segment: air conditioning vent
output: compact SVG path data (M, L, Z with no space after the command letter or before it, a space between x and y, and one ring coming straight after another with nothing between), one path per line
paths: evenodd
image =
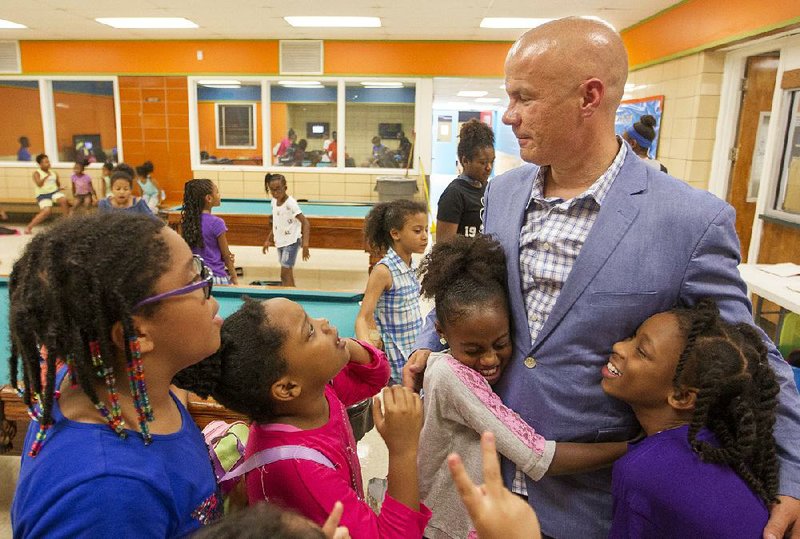
M323 74L323 42L320 40L280 40L280 73L287 75L318 75Z
M0 41L0 73L21 73L21 66L19 46L18 41Z

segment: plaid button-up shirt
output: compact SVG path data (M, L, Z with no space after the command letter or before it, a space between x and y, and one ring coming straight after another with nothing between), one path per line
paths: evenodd
M523 296L525 301L531 342L534 342L552 310L593 225L597 219L602 203L621 168L627 153L627 145L623 142L612 164L584 193L569 200L555 197L544 198L544 183L547 167L540 168L535 178L519 239L520 251L519 257ZM512 490L523 495L527 494L524 476L518 469Z

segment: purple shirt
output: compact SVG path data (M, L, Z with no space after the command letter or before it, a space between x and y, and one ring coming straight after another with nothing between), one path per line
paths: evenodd
M70 177L75 187L75 195L85 195L91 193L92 181L91 177L86 173L80 175L74 174Z
M204 245L202 248L192 248L193 253L202 257L207 265L213 272L215 276L229 277L219 248L218 237L228 230L223 219L208 213L201 213L201 229Z
M702 462L688 443L688 425L650 436L630 446L627 454L616 462L613 468L613 518L609 539L626 538L747 538L760 539L768 519L767 507L739 476L728 466ZM713 434L703 428L697 438L716 444Z

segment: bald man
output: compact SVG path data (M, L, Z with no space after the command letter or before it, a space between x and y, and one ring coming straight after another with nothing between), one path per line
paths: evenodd
M614 120L627 76L627 55L619 35L605 23L594 19L570 18L550 22L523 35L510 50L505 65L505 83L510 102L502 120L514 130L525 165L492 179L486 190L484 229L502 243L506 254L515 353L495 389L505 402L548 440L584 442L623 441L635 437L640 429L629 407L605 395L600 386L602 367L607 363L613 343L628 338L647 317L679 304L692 305L705 296L715 298L726 321L752 323L751 306L737 269L740 258L734 210L724 202L646 165L614 132ZM570 476L546 477L535 483L518 473L510 462L503 462L504 480L516 493L527 494L540 519L544 535L557 538L607 537L611 517L610 469ZM775 434L779 446L781 503L773 509L764 536L780 537L794 525L794 537L800 537L800 524L795 525L800 509L800 401L789 368L764 335L782 389ZM434 311L429 317L403 375L407 385L416 385L430 350L442 349L433 328Z

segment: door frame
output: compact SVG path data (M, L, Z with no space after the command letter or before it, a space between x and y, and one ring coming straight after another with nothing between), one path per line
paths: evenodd
M786 49L791 46L797 47L800 38L792 35L770 37L724 49L727 53L725 59L715 142L713 151L709 191L723 200L727 200L732 164L729 158L730 152L736 143L742 95L740 80L744 79L747 57L775 51L779 53L778 69L772 103L770 124L767 136L766 151L761 173L761 177L747 258L750 263L757 263L764 223L760 217L770 207L778 179L777 174L782 153L782 146L781 142L783 122L788 109L788 102L783 97L785 91L781 89L782 75L786 68Z

